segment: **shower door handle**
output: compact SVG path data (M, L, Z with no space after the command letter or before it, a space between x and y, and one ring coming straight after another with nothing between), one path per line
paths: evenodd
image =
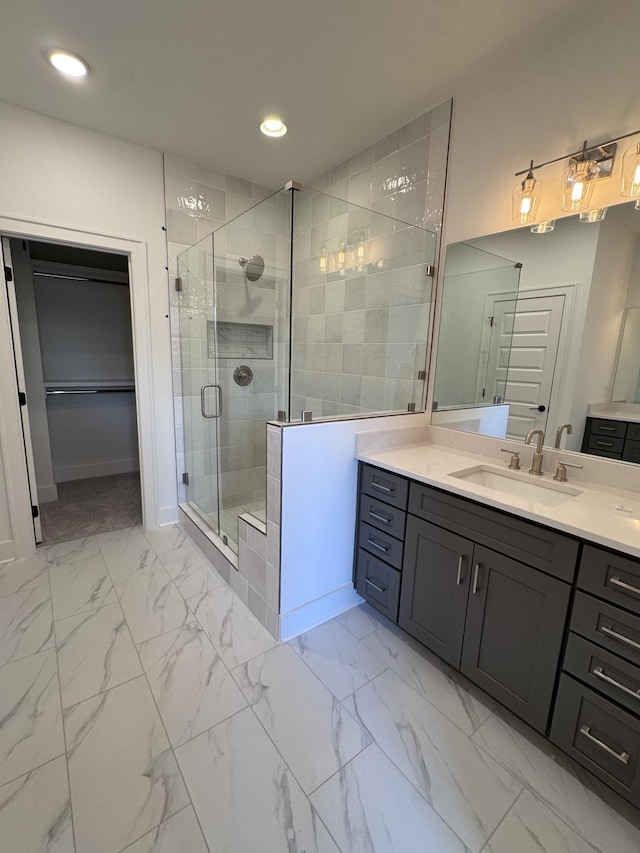
M219 418L222 413L222 390L220 385L210 383L202 384L200 393L201 401L201 413L203 417L208 419ZM218 404L217 412L213 414L208 414L206 410L205 397L205 392L207 388L217 388Z

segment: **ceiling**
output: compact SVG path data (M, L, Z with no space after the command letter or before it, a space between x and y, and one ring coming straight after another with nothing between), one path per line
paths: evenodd
M602 7L593 0L311 0L85 0L23 0L5 5L0 30L0 100L150 147L189 158L200 164L275 188L291 178L306 182L457 92L467 82L524 58L546 34L568 29L572 18ZM93 74L80 83L63 79L44 62L43 53L49 47L63 47L81 54L91 65ZM257 128L263 117L271 112L282 116L290 131L283 139L266 139Z

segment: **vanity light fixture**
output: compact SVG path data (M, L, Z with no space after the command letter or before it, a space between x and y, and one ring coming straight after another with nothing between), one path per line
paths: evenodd
M512 217L514 222L524 225L535 220L542 189L542 182L534 178L533 171L533 159L526 176L520 183L515 186L512 195Z
M260 125L260 129L263 134L270 137L277 138L284 136L287 132L287 127L281 119L275 116L271 116L264 119Z
M625 151L623 158L622 175L622 185L621 196L626 197L640 199L640 143L637 143Z
M592 196L596 181L600 175L600 164L590 156L591 152L587 152L587 144L585 140L582 151L578 158L572 157L563 178L563 210L569 212L589 211Z
M546 220L536 223L531 226L531 232L534 233L544 234L553 232L555 228L555 218L550 220Z
M579 222L594 223L601 222L605 218L608 208L595 208L590 210L581 212L579 215Z
M87 62L78 55L64 49L58 48L48 50L46 57L49 63L58 71L66 76L78 79L87 77L89 73L89 66Z

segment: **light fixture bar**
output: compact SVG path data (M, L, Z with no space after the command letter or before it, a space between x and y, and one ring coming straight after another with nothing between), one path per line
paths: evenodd
M633 136L640 134L640 129L635 131L625 134L594 146L588 149L586 139L582 148L576 151L544 162L524 169L515 173L516 177L528 174L533 169L534 171L565 160L581 156L586 153L595 159L593 155L613 144ZM605 159L610 159L607 155Z

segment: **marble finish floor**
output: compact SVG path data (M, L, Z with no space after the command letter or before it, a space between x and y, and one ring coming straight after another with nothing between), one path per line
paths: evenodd
M177 526L147 532L135 527L49 546L30 561L0 565L0 849L12 853L320 853L638 853L640 841L634 812L614 811L566 760L366 605L356 608L286 644L276 643Z

